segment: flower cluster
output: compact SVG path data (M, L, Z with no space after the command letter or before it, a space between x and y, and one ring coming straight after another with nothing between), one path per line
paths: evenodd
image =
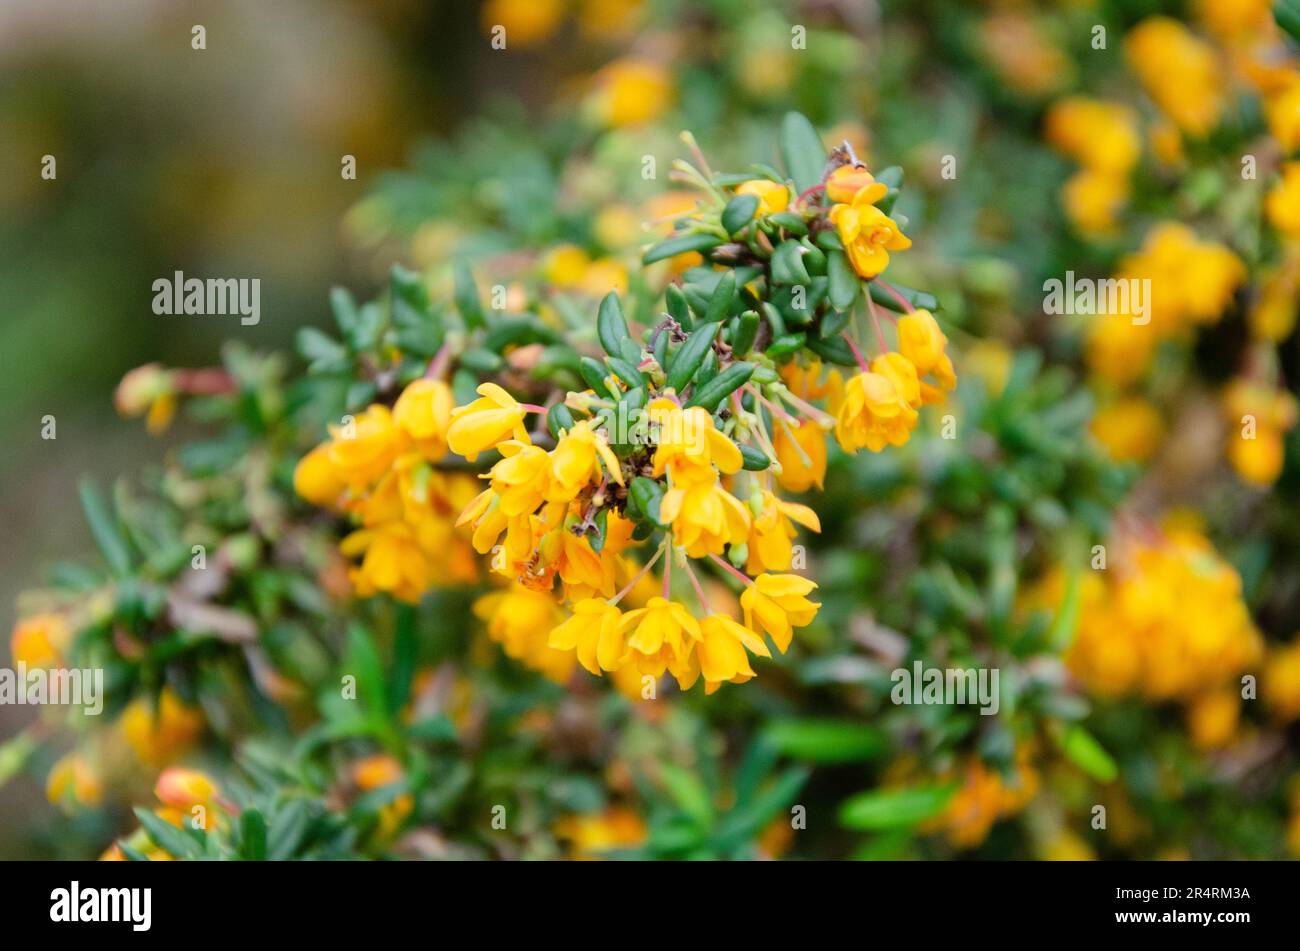
M1217 690L1260 658L1262 643L1242 596L1241 579L1235 570L1217 555L1208 539L1193 529L1171 525L1157 533L1134 532L1121 541L1114 562L1103 572L1088 572L1080 579L1078 631L1066 657L1070 669L1096 694L1113 697L1136 694L1154 701L1194 701ZM1041 594L1056 592L1049 600L1060 604L1062 577L1049 577Z
M349 516L358 527L341 541L340 550L347 558L360 560L350 573L356 592L363 597L383 592L413 603L434 586L474 581L478 573L467 543L455 530L454 519L475 490L472 476L438 468L447 456L453 399L450 387L439 379L418 379L407 385L391 408L383 403L372 404L360 414L330 428L330 439L310 451L298 464L294 476L295 491L309 502Z
M702 679L707 692L754 677L749 655L771 656L766 637L782 653L817 613L813 580L795 574L797 529L821 530L815 511L778 494L822 486L829 429L844 452L904 445L917 425L921 406L941 401L957 381L929 296L882 282L891 255L911 246L900 221L890 216L901 174L874 176L844 146L828 154L802 116L787 119L787 160L800 171L792 178L714 175L696 149L699 166L677 162L673 177L698 195L688 203L675 200L670 232L644 255L648 275L669 277L660 314L634 333L616 289L601 300L595 329L602 360L576 347L583 389L554 390L544 405L520 402L497 381L478 384L477 398L458 407L434 370L402 391L392 408L374 403L300 462L295 485L306 499L351 516L361 527L341 543L344 554L362 560L352 576L359 595L386 592L413 601L433 584L473 576L460 559L464 534L505 587L480 599L475 609L506 653L562 681L576 662L593 674L612 673L625 690L670 672L683 690ZM604 280L581 249L561 246L547 253L542 271L554 286L588 292ZM481 493L464 493L465 481L435 468L449 452L474 463L492 452ZM874 329L879 351L869 360L850 326L861 309ZM739 583L738 611L723 605L732 596L713 576ZM896 350L887 345L881 310L895 323ZM847 380L822 361L858 367Z

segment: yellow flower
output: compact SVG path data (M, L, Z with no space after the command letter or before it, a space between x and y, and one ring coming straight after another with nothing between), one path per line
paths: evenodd
M644 59L628 57L610 63L598 72L594 78L595 89L592 103L595 116L602 124L612 127L633 126L652 121L664 113L672 102L673 86L670 74L660 64Z
M834 205L828 218L835 225L850 261L857 273L864 278L874 278L885 270L888 264L890 251L900 251L911 247L911 242L892 219L872 203L872 197L878 190L869 184L858 191L851 203Z
M951 359L945 351L948 341L932 314L928 310L918 309L901 317L897 324L900 354L914 366L916 374L921 377L933 374L941 390L921 381L921 397L923 403L941 402L944 398L942 390L952 391L956 386L956 376Z
M1266 280L1262 287L1258 298L1249 315L1249 325L1253 337L1262 342L1277 344L1289 337L1296 326L1297 312L1297 294L1300 290L1297 284L1296 273L1289 267L1279 271Z
M823 485L827 464L826 433L814 420L800 420L796 425L777 425L773 435L773 446L781 469L776 478L780 487L793 492L804 492L814 485L820 490Z
M575 245L565 243L552 248L544 257L542 263L543 274L547 282L558 287L569 288L578 286L590 265L590 258L586 252Z
M175 389L175 376L155 362L131 370L123 378L114 392L114 402L119 413L125 417L146 416L146 427L149 433L157 434L167 429L173 419L178 405Z
M1129 200L1130 190L1127 177L1105 170L1085 168L1072 176L1063 186L1062 200L1066 215L1082 235L1104 237L1116 232L1118 214Z
M870 172L864 167L849 164L836 167L826 179L826 195L832 203L852 203L860 193L865 204L873 205L887 195L888 187L884 184L876 181ZM863 192L864 187L870 191Z
M53 766L47 780L46 793L49 803L70 807L98 805L102 801L103 784L99 773L83 755L71 753L60 758Z
M820 522L816 512L806 506L784 501L768 490L761 494L761 510L753 520L748 542L747 570L752 573L765 570L774 571L788 571L791 567L793 548L792 541L798 534L791 521L820 533Z
M839 409L835 430L837 441L846 452L855 452L864 447L874 452L880 451L886 444L900 446L906 443L918 420L918 414L890 376L875 371L858 373L846 383L844 399Z
M58 667L62 662L63 655L69 645L71 633L66 620L61 614L43 613L19 620L12 631L10 646L14 665L21 663L32 669Z
M209 806L219 794L219 789L216 783L203 772L177 767L165 769L159 776L154 791L157 798L165 805L177 809L188 810L197 805Z
M1265 100L1264 108L1265 116L1270 132L1281 146L1284 152L1289 154L1300 148L1300 82L1292 80L1281 90Z
M1201 749L1218 749L1230 743L1236 732L1240 711L1240 696L1232 687L1213 690L1195 698L1187 709L1187 720L1189 733L1194 744Z
M1156 449L1163 432L1163 424L1157 409L1147 400L1138 396L1125 396L1099 409L1090 424L1090 432L1106 449L1115 462L1146 461Z
M405 774L399 762L389 754L375 754L355 762L352 767L352 778L358 789L366 792L394 785L405 780ZM381 839L389 838L401 825L414 809L414 797L408 792L402 792L379 809L379 823L375 834Z
M1080 96L1069 96L1055 103L1045 117L1045 137L1052 147L1093 171L1107 173L1122 180L1135 165L1141 153L1141 140L1137 115L1126 105Z
M346 488L346 483L333 464L330 443L322 443L301 458L294 470L294 489L299 496L314 505L326 508L337 509L341 507L341 498Z
M420 544L414 527L406 522L394 520L353 531L340 542L339 550L346 558L362 558L360 565L349 573L355 590L360 597L369 597L379 592L386 592L408 603L416 603L433 584L433 572Z
M507 48L526 48L544 41L553 35L562 20L564 12L564 0L486 0L481 11L481 21L485 32L490 35L497 26L504 27Z
M1295 640L1290 645L1272 647L1268 652L1261 678L1261 697L1272 712L1279 720L1287 722L1300 718L1300 640Z
M1265 206L1268 217L1272 225L1287 238L1300 238L1300 162L1288 162L1283 165L1281 179L1268 193Z
M150 698L138 697L130 703L122 715L120 724L123 734L141 761L149 765L161 768L188 750L200 736L204 726L204 718L198 709L187 705L167 687L159 694L156 711Z
M660 504L660 520L671 524L675 543L683 548L690 557L702 557L709 554L721 554L727 544L737 545L745 542L751 523L749 512L743 504L723 488L716 477L711 484L700 483L674 487L665 493Z
M391 468L398 452L401 435L398 429L394 426L390 410L382 404L373 404L346 425L329 427L332 439L329 445L329 460L337 474L353 489L359 491L374 483Z
M1185 131L1196 136L1205 136L1217 124L1223 109L1225 84L1222 77L1222 69L1209 45L1198 38L1180 22L1166 16L1155 16L1142 21L1129 32L1125 40L1125 51L1129 64L1159 108Z
M736 195L753 195L759 199L757 211L757 216L765 216L775 214L786 210L790 199L789 190L785 184L771 181L767 179L753 179L744 182L736 188Z
M549 645L550 634L560 621L560 609L553 596L547 592L535 591L518 583L503 591L493 592L478 599L473 606L475 614L486 622L489 636L500 644L507 655L538 671L558 683L567 681L573 670L575 655L574 650L558 650Z
M592 674L599 675L601 671L615 671L620 665L626 650L621 627L622 616L618 607L601 598L588 598L575 603L571 617L551 631L548 641L550 647L560 650L576 650L578 661Z
M613 480L621 486L624 482L620 464L603 436L593 430L590 421L584 420L578 422L560 437L556 447L549 455L550 485L547 498L552 501L572 501L584 487L600 481L601 476L600 463L604 463L605 469Z
M510 438L525 443L530 442L523 420L526 410L499 385L486 381L477 388L480 398L453 411L451 425L447 432L447 442L452 451L472 462L481 453L494 448L503 441Z
M500 509L508 518L534 512L546 497L549 487L550 458L546 451L530 444L509 440L497 446L504 457L493 466L490 473L492 487L500 500Z
M681 603L656 596L650 599L645 607L626 613L620 623L620 632L627 636L625 660L630 659L640 674L661 677L665 671L671 671L681 679L689 668L692 649L702 636L700 624Z
M741 605L744 611L745 625L753 630L761 630L770 635L782 654L787 650L792 639L794 628L807 626L813 620L821 604L809 601L806 596L818 586L809 579L789 574L776 575L764 573L757 576L741 595Z
M598 814L565 817L556 822L554 830L556 836L572 843L572 857L576 860L597 860L601 853L614 849L635 847L645 841L647 833L645 824L635 812L625 807L613 806Z
M393 422L412 442L424 458L432 462L440 461L447 453L447 434L454 405L454 398L450 387L443 380L419 379L408 385L399 397L393 408Z
M700 674L705 682L706 694L713 694L724 682L742 683L756 676L749 664L747 650L763 657L771 657L768 648L754 632L728 616L721 614L710 614L700 622L701 638L696 648Z
M1263 487L1271 486L1280 475L1284 464L1285 451L1283 435L1275 428L1261 424L1253 437L1248 439L1235 435L1229 437L1228 458L1230 463L1244 482Z
M670 400L658 399L649 406L649 420L657 429L657 444L653 462L653 475L659 476L669 472L676 487L713 483L719 472L728 475L739 472L743 465L743 458L737 446L725 435L715 428L712 416L700 406L683 410Z
M1194 0L1193 6L1198 19L1211 31L1225 37L1256 34L1266 29L1271 19L1272 0Z

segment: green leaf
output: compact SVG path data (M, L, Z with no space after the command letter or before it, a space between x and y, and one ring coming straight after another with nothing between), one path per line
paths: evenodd
M599 306L597 325L598 339L608 355L618 357L622 355L622 343L630 337L629 328L623 315L620 301L616 292L610 292L602 300Z
M387 721L387 709L384 671L377 649L369 633L361 625L355 624L349 628L349 646L345 671L356 678L357 699L376 720Z
M764 740L787 756L816 763L842 763L877 759L889 749L888 737L881 728L851 720L813 719L777 720L764 731Z
M856 301L860 286L860 282L845 254L839 251L830 251L827 256L827 275L829 279L829 298L832 306L839 311L848 311Z
M0 787L4 786L10 779L22 770L38 746L34 734L29 730L25 730L0 744Z
M354 332L359 322L358 308L352 295L347 289L341 286L334 286L330 292L329 299L332 313L339 330L345 337Z
M667 370L666 385L681 394L703 363L705 358L710 352L720 325L719 323L709 323L692 332L685 342L670 356Z
M343 344L335 340L315 327L301 327L296 334L296 349L301 356L309 362L309 372L316 373L334 372L346 368L348 361L348 353Z
M647 265L691 251L703 252L719 245L723 242L716 234L700 233L691 233L673 236L654 246L643 256L642 263Z
M933 312L939 310L938 300L933 295L890 282L892 287L910 304L913 309L925 309ZM897 313L905 313L906 309L895 297L873 280L867 284L872 301Z
M711 413L715 411L722 401L727 398L730 394L749 380L755 369L755 363L741 362L732 364L708 382L694 390L689 401L685 404L686 408L701 406Z
M1300 41L1300 0L1276 0L1273 7L1273 15L1278 24L1293 40Z
M734 302L736 287L736 279L735 272L728 270L719 280L713 292L710 296L704 319L707 322L720 322L730 315Z
M642 514L657 524L661 523L659 511L664 492L658 481L642 476L637 476L629 486L629 500L636 511Z
M764 471L772 464L770 458L762 451L749 446L740 446L743 468L748 471Z
M1066 728L1065 732L1056 739L1064 755L1097 781L1107 783L1114 781L1118 774L1118 768L1114 760L1094 737L1080 725L1074 724Z
M149 838L160 848L177 858L188 859L196 859L201 857L203 853L202 847L195 837L168 822L147 809L136 807L134 812Z
M761 319L755 310L746 310L738 319L737 327L732 336L731 341L732 352L734 357L744 357L752 350L757 334Z
M878 830L913 826L937 815L945 808L957 788L956 784L921 786L903 789L867 791L851 798L841 806L839 816L841 824L848 828L862 830Z
M637 367L628 361L620 357L608 356L605 361L611 369L628 387L636 388L645 384L646 378Z
M430 308L427 291L419 275L407 270L399 265L394 265L390 275L390 310L397 346L406 352L429 360L438 353L443 341L445 331L441 320Z
M477 285L468 264L461 260L454 266L454 289L453 296L456 307L466 327L472 329L484 325L486 321Z
M130 552L117 520L110 512L107 505L93 481L87 477L79 482L79 493L84 513L95 541L112 571L119 576L125 576L130 572L132 564Z
M255 809L247 809L240 815L240 854L243 859L249 861L265 861L267 857L267 827L265 818L261 812Z
M387 698L390 714L397 715L410 699L411 689L418 661L418 642L416 634L416 613L413 606L400 602L395 608L394 661Z
M445 715L434 715L418 721L407 728L406 733L411 738L428 741L455 741L459 738L456 729L450 718Z
M773 284L808 286L812 280L803 260L803 246L798 240L788 239L777 246L772 255L770 263Z
M549 409L547 416L547 426L552 438L558 440L562 432L570 429L576 424L570 409L562 403L558 403Z
M659 778L665 790L681 810L685 813L700 827L706 827L712 824L714 811L710 795L698 775L671 763L661 763L659 767Z
M759 200L756 195L748 194L738 194L731 199L723 210L721 217L721 224L728 234L734 235L751 222L758 208Z
M799 112L789 112L783 118L779 140L779 149L783 163L798 192L802 193L822 182L827 160L827 152L821 139L810 121Z
M311 821L311 815L307 805L303 800L295 799L289 801L276 811L268 825L266 849L267 858L272 861L282 861L292 857L306 833Z
M616 395L605 382L606 378L610 375L606 366L593 358L585 356L580 360L580 373L587 386L594 390L597 396L603 397Z
M680 286L671 283L665 291L665 302L667 311L684 331L690 332L693 327L693 322L688 301Z
M852 367L856 366L856 359L845 341L839 336L824 338L813 338L806 341L806 347L825 360L839 365Z

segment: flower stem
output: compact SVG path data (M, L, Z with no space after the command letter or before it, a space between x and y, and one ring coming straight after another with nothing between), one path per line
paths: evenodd
M665 549L665 543L661 543L660 546L656 552L637 573L624 589L617 593L609 602L612 605L617 605L622 599L650 570L662 555Z
M716 554L710 553L709 557L734 577L747 586L752 586L754 582L749 577Z
M708 602L701 585L695 573L691 567L689 557L684 563L687 574L694 589L701 606L706 616L712 614L712 610Z
M867 307L881 354L888 352L888 345L884 336L878 313L874 302L868 292L864 296L866 301Z
M876 283L902 305L904 309L907 313L911 313L915 310L910 302L894 287L890 284L877 278Z
M842 332L842 336L850 348L859 367L864 373L870 372L868 364L864 356L851 336L846 332Z

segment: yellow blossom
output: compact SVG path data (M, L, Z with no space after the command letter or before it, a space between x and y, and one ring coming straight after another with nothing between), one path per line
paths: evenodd
M1300 238L1300 162L1288 162L1283 165L1281 179L1266 195L1265 209L1270 223L1287 238Z
M673 96L673 86L670 74L659 64L646 59L627 57L610 63L598 72L594 78L593 108L595 116L604 125L614 127L633 126L652 121L660 116L670 106Z
M1156 449L1163 432L1163 424L1159 413L1149 401L1139 396L1125 396L1099 409L1094 416L1090 426L1091 433L1106 449L1111 458L1117 462L1146 461Z
M454 400L450 387L442 380L420 379L408 385L399 397L393 408L393 422L408 437L424 458L432 462L440 461L447 453L447 431L451 423Z
M869 184L858 191L850 203L833 205L828 218L836 227L852 266L862 278L874 278L885 270L889 261L889 252L904 250L911 247L911 242L891 218L873 204L872 197L878 190Z
M650 599L645 607L624 614L619 631L627 637L625 659L630 659L640 673L658 678L668 670L680 679L687 679L693 648L702 636L699 622L678 602L655 596Z
M12 631L10 645L14 665L21 663L30 668L50 668L60 666L71 639L71 632L65 618L61 614L41 613L19 620Z
M849 164L836 167L826 179L826 195L832 203L851 204L860 193L865 204L873 205L887 195L888 187L883 183L877 182L869 171L864 167ZM869 190L863 193L864 188Z
M773 445L781 470L776 478L780 487L793 492L803 492L814 486L822 489L827 463L826 434L820 425L812 420L801 420L792 425L777 425L773 435Z
M526 410L498 384L486 382L476 388L481 397L467 405L453 409L451 425L447 432L447 441L451 450L472 462L481 453L494 448L504 440L512 439L525 443L531 442L522 421Z
M711 694L725 682L743 683L756 676L750 666L747 651L765 657L771 656L768 648L754 632L728 616L714 613L707 616L700 622L701 637L696 649L701 677L705 683L706 694Z
M757 215L761 217L778 213L786 210L790 199L789 190L785 184L771 181L767 179L754 179L744 182L736 188L736 195L753 195L759 199Z
M1222 79L1222 69L1211 47L1176 20L1163 16L1154 16L1142 21L1129 32L1125 39L1125 50L1128 62L1156 104L1185 131L1196 136L1204 136L1216 126L1223 109L1225 84Z
M575 603L571 616L551 631L548 641L550 647L561 650L575 650L578 660L590 673L599 675L601 671L615 671L621 664L625 650L625 643L621 628L622 615L619 609L603 598L590 598Z
M748 553L747 570L752 573L762 571L788 571L791 567L793 551L792 541L798 534L792 522L819 533L821 528L817 513L807 506L784 501L768 490L760 494L761 508L753 519L748 541Z
M138 697L130 703L122 715L120 725L123 734L142 762L161 768L184 753L196 742L204 727L204 718L199 710L186 704L168 688L164 688L158 697L156 710L152 698Z
M919 309L900 317L897 324L900 354L914 366L916 374L921 378L932 374L939 388L921 381L921 397L923 403L941 402L944 398L942 390L952 391L956 386L956 376L951 359L945 351L948 341L929 310Z
M791 643L794 628L807 626L815 616L821 604L809 600L806 596L818 586L813 581L796 575L763 573L757 576L741 595L741 605L744 611L745 625L754 630L761 630L770 635L783 654Z
M701 557L710 554L721 554L727 544L737 545L744 542L749 532L751 520L747 508L729 492L724 489L716 478L711 484L698 483L674 487L665 493L660 504L660 520L672 525L675 543L683 548L690 557Z
M103 784L99 773L83 755L76 753L70 753L60 758L52 767L47 780L46 793L49 803L72 807L98 806L103 796Z
M857 373L846 383L844 399L838 411L835 433L840 446L847 452L855 452L864 447L876 453L888 445L900 446L906 443L918 420L918 414L890 376L875 371Z
M399 449L401 433L393 424L391 411L383 404L374 404L342 426L330 425L332 441L329 445L329 460L338 476L354 490L361 490L375 482L390 469Z

